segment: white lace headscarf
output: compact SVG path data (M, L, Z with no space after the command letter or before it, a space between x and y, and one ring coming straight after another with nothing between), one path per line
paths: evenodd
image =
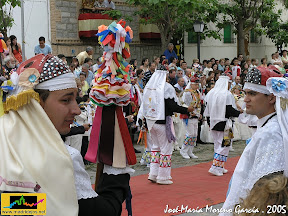
M166 78L168 73L168 71L162 70L156 70L151 77L144 89L141 107L140 107L138 115L138 118L142 119L144 116L146 119L148 128L150 131L154 124L157 120L165 120L165 99L166 99L170 98L175 100L174 101L178 103L178 99L176 95L176 92L173 86L166 82Z
M227 76L220 76L216 83L214 88L208 92L208 93L205 98L206 106L206 108L204 112L204 116L206 116L210 117L210 127L211 129L218 123L226 120L225 116L226 112L226 105L232 105L233 108L237 109L236 107L235 100L233 96L229 90L228 92L228 87L229 77Z

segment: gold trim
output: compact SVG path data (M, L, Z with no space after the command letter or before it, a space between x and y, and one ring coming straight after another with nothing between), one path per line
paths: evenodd
M40 102L40 99L39 94L32 89L18 93L20 94L9 96L3 104L4 112L7 113L11 110L15 110L16 111L23 106L30 103L30 102L32 98Z
M288 99L282 98L281 96L280 101L280 108L281 106L282 110L286 110L286 109L288 105Z

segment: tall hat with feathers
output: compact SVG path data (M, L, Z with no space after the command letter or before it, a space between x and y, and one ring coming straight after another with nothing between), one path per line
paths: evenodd
M129 71L131 66L124 60L130 57L130 53L129 44L133 37L133 32L129 26L125 27L126 22L121 20L117 23L113 22L108 26L103 25L99 26L97 35L100 43L104 51L103 56L104 61L97 71L93 82L93 86L90 93L90 99L98 106L95 115L88 151L85 157L88 161L96 163L97 161L118 168L123 168L127 166L127 164L132 165L136 163L136 158L133 146L122 110L122 106L128 105L130 101L130 88L131 90Z

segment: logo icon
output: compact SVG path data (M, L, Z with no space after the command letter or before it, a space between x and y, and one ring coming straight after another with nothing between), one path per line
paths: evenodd
M1 196L1 215L9 215L13 214L22 215L46 215L46 194L42 193L2 193Z

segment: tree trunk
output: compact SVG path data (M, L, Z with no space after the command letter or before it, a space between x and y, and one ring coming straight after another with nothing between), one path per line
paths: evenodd
M163 27L164 26L158 26L160 32L161 38L161 50L164 54L164 52L167 48L169 43L170 43L172 36L171 31L170 33L167 26Z
M170 43L171 38L169 39L167 39L165 35L163 35L160 31L161 37L161 50L163 54L164 52L167 48L169 43Z
M244 24L243 20L239 19L238 21L237 30L238 34L237 35L237 53L238 55L241 54L244 56L242 57L246 57L245 48L245 37L244 28Z

